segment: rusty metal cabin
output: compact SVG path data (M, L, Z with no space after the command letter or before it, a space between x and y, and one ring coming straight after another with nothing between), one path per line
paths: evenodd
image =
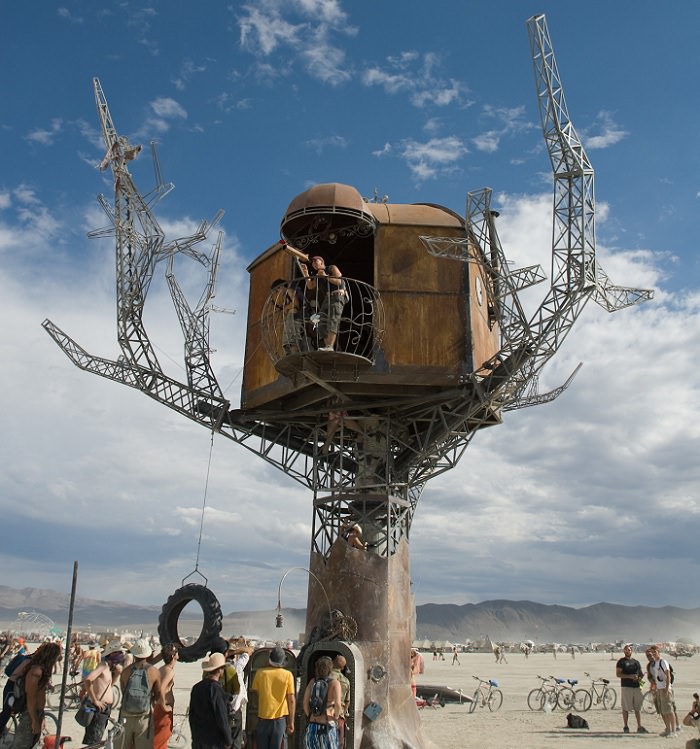
M429 254L420 237L435 236L463 239L467 237L464 219L445 207L429 204L398 204L366 202L354 187L334 183L316 185L293 199L281 223L281 234L288 243L310 256L322 255L327 265L338 265L348 286L350 298L334 352L317 351L318 341L310 340L305 350L291 353L283 346L284 317L274 283L283 279L296 284L305 284L296 260L278 242L267 249L249 267L250 285L245 362L240 410L284 410L313 407L314 403L327 398L329 387L365 407L399 398L433 395L461 384L463 377L477 370L499 351L500 333L485 290L490 281L488 258L476 255L481 252L475 244L469 243L470 262L457 262ZM308 320L304 324L304 335L313 340Z

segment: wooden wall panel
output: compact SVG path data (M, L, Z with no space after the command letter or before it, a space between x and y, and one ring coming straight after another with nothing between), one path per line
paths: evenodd
M386 334L383 345L384 357L390 366L409 366L433 368L440 367L451 373L461 371L465 357L464 302L459 296L447 294L429 294L410 292L390 292L382 294L386 315ZM424 383L423 377L419 377L418 381Z

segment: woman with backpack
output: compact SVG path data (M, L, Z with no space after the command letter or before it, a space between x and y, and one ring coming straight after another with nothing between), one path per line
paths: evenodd
M44 710L46 702L46 690L55 666L61 654L61 647L58 643L48 642L41 645L30 658L25 672L16 679L14 692L16 700L12 710L21 713L11 749L31 749L40 737L44 716Z
M303 708L308 721L303 741L303 749L337 749L339 745L338 740L337 721L341 711L342 696L340 682L329 678L333 665L331 658L327 656L322 656L315 662L314 671L315 677L307 684L303 698Z

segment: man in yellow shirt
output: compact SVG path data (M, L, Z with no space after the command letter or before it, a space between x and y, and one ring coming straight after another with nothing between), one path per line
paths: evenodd
M256 749L280 749L283 737L294 732L295 698L295 684L293 674L284 667L286 655L282 647L274 647L270 653L268 661L269 666L256 672L251 689L258 696L258 721L256 731Z

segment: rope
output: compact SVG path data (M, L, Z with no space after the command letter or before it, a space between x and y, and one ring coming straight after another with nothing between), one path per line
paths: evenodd
M208 488L213 451L214 441L214 429L211 433L210 448L207 469L202 507L199 535L197 546L195 568L192 574L195 572L199 572L199 563L205 513Z

